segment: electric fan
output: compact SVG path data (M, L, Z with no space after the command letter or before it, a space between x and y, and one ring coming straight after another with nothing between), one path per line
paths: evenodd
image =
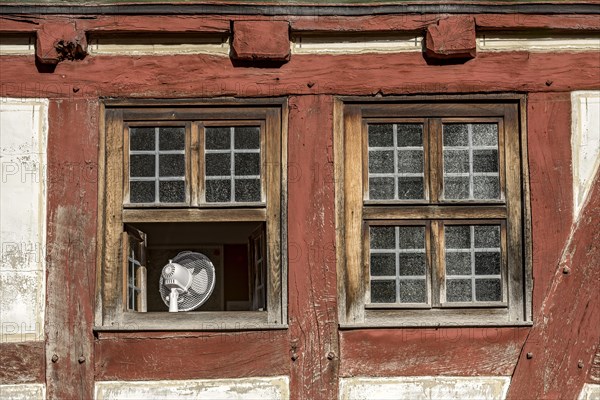
M215 285L215 270L213 265L209 258L203 254L189 251L185 251L178 254L163 267L159 283L159 287L162 299L169 308L169 312L188 311L196 309L204 303L210 297Z

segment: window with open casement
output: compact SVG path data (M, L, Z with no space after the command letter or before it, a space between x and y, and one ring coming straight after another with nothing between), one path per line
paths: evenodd
M520 97L506 100L424 101L361 104L349 101L339 107L343 114L336 132L336 161L338 210L338 259L340 263L340 322L342 326L368 326L504 325L529 323L530 280L525 230L526 181L522 171L526 169L524 133L520 128Z
M285 137L281 122L281 114L285 104L252 102L209 103L179 102L164 103L148 102L114 102L106 105L101 155L103 159L100 181L103 186L100 201L103 220L100 229L99 285L96 329L253 329L285 326L285 248L282 244L282 221L284 165L282 154ZM183 251L202 253L214 266L214 289L206 302L193 311L171 313L159 291L162 268Z

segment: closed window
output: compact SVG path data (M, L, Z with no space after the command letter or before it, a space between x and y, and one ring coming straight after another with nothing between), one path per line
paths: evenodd
M522 133L519 124L519 99L495 103L487 101L348 104L343 105L343 123L337 130L338 205L343 209L338 218L338 244L343 250L338 253L343 274L339 275L344 293L339 304L341 325L415 325L489 324L494 325L528 323L529 291L524 228L524 190Z

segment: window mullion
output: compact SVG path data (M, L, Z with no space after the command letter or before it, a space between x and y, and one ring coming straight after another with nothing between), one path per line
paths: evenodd
M442 232L443 224L440 220L431 220L430 229L431 246L429 260L430 258L430 265L429 267L431 275L432 291L432 307L440 307L442 300L445 296L445 287L444 283L445 277L444 263L442 262L444 245Z
M429 165L430 199L430 203L437 203L440 201L442 192L443 162L443 152L441 136L441 119L437 118L431 118L427 120L427 138L429 146L428 157L429 155Z

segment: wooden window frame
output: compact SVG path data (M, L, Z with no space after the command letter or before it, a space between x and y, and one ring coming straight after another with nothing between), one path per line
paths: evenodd
M213 100L107 100L102 105L102 118L100 126L98 241L95 330L216 330L279 329L287 327L287 276L286 211L287 195L285 191L287 176L287 104L285 99L253 100ZM134 312L126 310L123 232L125 224L136 223L200 222L239 222L243 221L264 222L268 240L266 248L267 266L267 284L266 311L218 311L170 313L166 312ZM226 203L210 204L202 203L203 194L199 180L203 169L201 153L198 149L204 124L227 124L238 125L250 122L261 127L261 149L262 203ZM127 147L125 140L128 126L140 126L145 125L186 126L186 204L128 204Z
M338 266L339 322L341 328L383 327L466 326L498 326L531 325L531 253L529 195L525 115L526 97L521 95L488 95L452 96L420 96L379 99L352 97L336 98L334 110L334 149L336 185L336 241ZM388 304L380 305L368 304L370 283L368 226L381 224L396 225L417 224L426 225L426 242L430 249L427 257L429 269L427 273L430 304L426 306ZM443 237L442 233L444 224L500 224L502 243L502 303L456 304L443 303L441 298L445 284ZM424 158L425 200L398 200L390 201L368 200L367 145L367 124L373 122L399 123L424 120ZM499 162L500 198L496 200L442 200L443 164L441 122L499 122Z

